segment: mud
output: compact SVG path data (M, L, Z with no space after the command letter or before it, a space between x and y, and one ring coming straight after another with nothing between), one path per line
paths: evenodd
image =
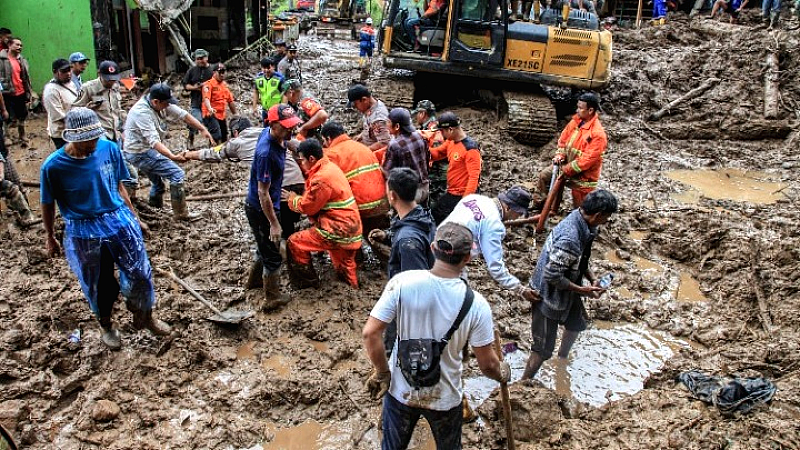
M538 383L512 383L511 392L520 448L799 448L800 392L800 255L797 115L800 110L799 37L796 32L752 30L758 18L748 9L740 26L678 18L662 28L615 32L613 82L602 94L606 113L601 118L611 140L600 183L620 196L622 210L596 240L592 267L599 272L615 272L614 288L604 297L586 302L593 320L630 323L689 341L643 382L643 389L599 406L585 405ZM297 448L377 448L379 403L369 401L363 387L370 366L361 348L360 330L386 279L382 274L360 272L362 289L358 292L334 281L327 268L322 289L291 293L294 301L278 312L258 315L237 329L225 329L204 320L208 310L164 278L156 278L159 316L174 326L174 335L163 340L132 329L129 314L120 306L114 316L121 326L123 351L112 353L102 347L97 326L64 259L44 259L42 230L20 230L4 207L0 223L3 280L0 293L0 419L25 449ZM170 267L218 307L259 308L259 295L242 287L254 249L240 198L190 204L205 220L190 225L171 222L169 208L142 214L154 231L146 243L154 266ZM482 191L491 195L514 183L530 183L547 162L553 145L538 150L520 145L507 137L493 110L452 102L468 134L482 144L486 162ZM345 108L346 85L359 78L354 42L307 39L300 42L305 83L333 117L355 130L359 115ZM694 368L716 374L769 376L779 387L773 403L732 421L693 399L674 381L679 372ZM759 172L758 180L782 185L771 203L732 195L712 196L701 192L693 203L675 198L691 186L669 177L669 170ZM472 282L492 303L496 323L504 340L519 342L521 352L529 351L529 305L496 289L481 262L469 269ZM248 174L246 165L186 164L189 195L245 190ZM464 427L464 448L491 449L503 447L503 428L496 389L480 408L482 420ZM527 227L510 230L506 246L512 272L527 280L543 239ZM779 120L771 125L763 121L763 63L769 51L780 51L781 108ZM34 181L38 163L52 151L41 117L29 121L32 149L11 148L12 157ZM721 82L657 122L645 122L647 116L712 76ZM120 407L118 417L98 422L91 416L103 399ZM234 74L234 95L249 107L247 76ZM186 131L175 125L170 143L175 149L184 146ZM83 330L80 345L70 345L67 338L74 329ZM414 448L432 448L423 431ZM371 80L386 80L376 61ZM697 294L689 279L695 280L703 301L684 301ZM583 357L575 353L572 362L603 355L600 351ZM464 376L478 376L474 360ZM587 374L586 378L602 385L601 375ZM39 192L28 187L32 200ZM138 194L146 197L146 182Z

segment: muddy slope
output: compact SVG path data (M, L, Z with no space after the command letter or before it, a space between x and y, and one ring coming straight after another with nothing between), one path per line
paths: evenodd
M593 318L638 322L694 341L699 344L678 354L640 393L597 409L573 405L535 384L517 384L512 389L522 448L800 448L796 425L800 416L800 295L800 235L795 225L800 218L796 124L798 84L797 34L753 31L746 26L677 20L664 28L616 32L614 82L604 94L606 113L603 120L611 141L601 182L621 198L623 211L602 233L595 252L595 268L617 272L619 290L586 306ZM292 293L294 301L278 313L260 314L237 330L221 328L204 320L209 313L177 286L157 277L158 314L176 329L171 339L157 339L133 329L122 304L116 314L123 336L124 350L112 354L99 343L99 332L64 259L44 260L42 231L18 229L4 209L0 230L4 271L0 299L0 419L26 449L251 448L274 440L276 426L296 425L307 420L344 424L353 434L337 448L376 448L378 404L369 401L362 387L370 366L361 348L360 330L386 279L382 274L360 272L363 287L359 292L332 281L320 289ZM146 244L154 266L172 268L219 307L259 308L258 293L241 288L254 249L239 198L190 204L205 220L191 225L172 223L169 209L143 212L154 233ZM514 183L528 183L547 162L549 151L526 148L503 136L502 125L490 110L456 106L468 133L482 144L487 159L483 190L490 195ZM734 421L693 400L673 381L676 374L690 368L725 374L769 376L780 388L772 404ZM777 204L760 204L703 198L694 205L673 198L688 187L665 176L664 170L727 168L764 171L769 180L787 183ZM356 127L358 117L344 108L345 86L358 76L355 43L308 39L303 41L305 82L335 118ZM492 301L496 322L504 337L528 348L530 306L499 291L478 262L469 272L476 287ZM745 132L762 133L763 99L763 60L781 42L781 123L787 123L791 133L753 140ZM213 165L187 164L187 185L191 195L245 190L248 167L230 164ZM486 424L465 426L465 448L501 448L502 424L495 398L481 408ZM539 252L532 229L511 230L507 245L512 272L526 279ZM42 118L31 122L37 147L11 150L27 179L35 179L37 165L50 151ZM658 122L644 122L648 115L712 76L721 80L709 91ZM695 277L708 300L694 303L676 303L673 293L683 272ZM649 273L632 262L638 257L657 262L664 269ZM174 126L173 147L182 147L186 133ZM66 338L75 329L83 330L80 345L70 344ZM238 84L236 98L250 99L244 80Z

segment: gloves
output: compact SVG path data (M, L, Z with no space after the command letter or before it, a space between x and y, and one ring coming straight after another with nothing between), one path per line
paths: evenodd
M505 361L501 361L499 369L500 375L500 379L496 381L498 381L501 383L506 383L510 381L511 375L511 369L509 364Z
M366 386L371 398L377 400L381 399L388 390L390 386L391 376L391 371L381 372L374 370L367 381Z

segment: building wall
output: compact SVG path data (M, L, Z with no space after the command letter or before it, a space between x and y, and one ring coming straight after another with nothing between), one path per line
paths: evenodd
M44 84L52 78L52 61L58 58L68 58L72 52L79 51L91 59L83 77L86 80L95 78L97 73L94 49L90 4L89 0L0 0L0 7L2 11L0 18L0 26L10 28L14 35L20 37L23 43L23 55L29 60L31 71L31 81L34 90L41 94Z

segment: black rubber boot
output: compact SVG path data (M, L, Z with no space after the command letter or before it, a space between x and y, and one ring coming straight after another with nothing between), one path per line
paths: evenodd
M175 220L190 221L195 221L200 219L200 216L196 214L189 214L188 207L186 201L186 197L183 183L170 184L170 198L173 210L173 216Z
M101 327L101 340L110 350L119 350L121 347L121 339L118 330L114 328L110 317L103 317L98 320Z

